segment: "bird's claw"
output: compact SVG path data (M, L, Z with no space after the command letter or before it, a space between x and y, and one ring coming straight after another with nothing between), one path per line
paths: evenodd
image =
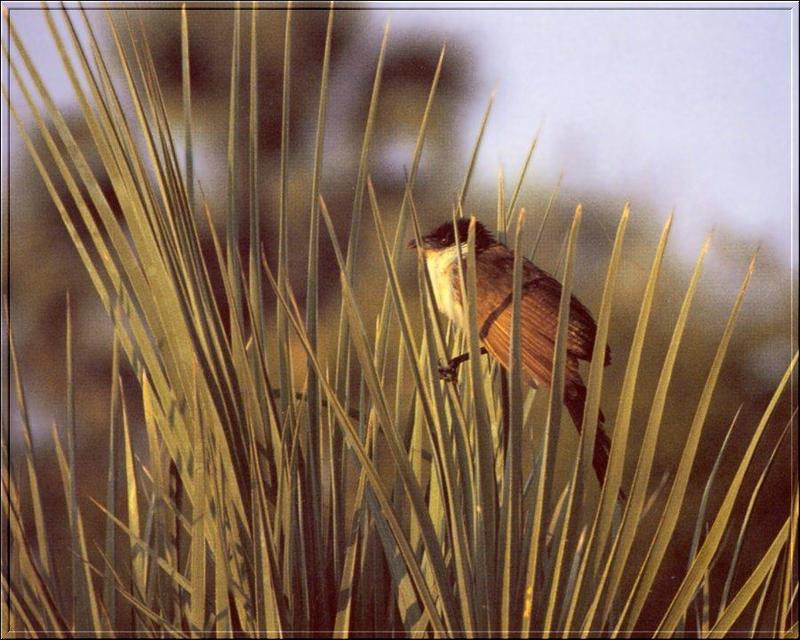
M459 366L469 358L469 353L463 353L449 360L446 365L439 364L438 368L441 379L455 383L457 380L457 374ZM481 348L481 353L485 353L485 349Z
M455 383L457 380L458 364L454 364L452 361L446 364L438 364L438 370L440 379L450 382Z

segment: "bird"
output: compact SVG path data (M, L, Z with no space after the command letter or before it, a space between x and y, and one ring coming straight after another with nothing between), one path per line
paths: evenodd
M510 338L512 317L514 252L503 243L498 241L486 227L475 219L475 245L477 326L483 353L487 353L507 371L510 364ZM552 382L553 357L558 323L562 287L558 280L526 258L523 258L522 271L520 327L522 374L524 382L533 387L549 387ZM468 319L462 300L459 259L466 274L467 243L470 221L467 217L455 221L447 221L423 237L419 244L412 239L407 248L421 251L429 273L438 310L463 331ZM596 324L590 312L576 297L572 295L566 341L565 379L563 401L578 431L582 428L587 389L578 370L580 361L591 361L596 335ZM611 441L605 429L605 417L599 411L593 455L593 467L600 484L604 481L609 457ZM468 354L461 354L439 369L442 377L454 379L456 367L468 358ZM606 345L604 366L611 363L611 349Z

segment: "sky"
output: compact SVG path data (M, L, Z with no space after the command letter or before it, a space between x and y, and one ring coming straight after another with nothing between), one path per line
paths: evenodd
M540 5L501 10L470 8L460 10L372 11L376 30L390 16L393 38L413 38L420 30L451 40L469 40L480 88L469 108L467 129L476 132L491 89L497 87L497 97L478 170L495 177L499 161L515 176L538 126L543 123L534 169L539 180L554 181L563 170L565 188L630 195L635 205L637 197L665 214L675 207L678 227L704 236L714 225L729 225L755 242L766 243L788 256L797 206L792 190L796 110L796 81L797 34L792 31L798 15L787 2L772 9L706 10L611 10L595 7L581 10L543 9Z
M570 4L570 9L521 2L500 10L477 3L448 4L444 11L432 3L369 3L373 30L379 35L386 20L391 19L391 39L443 39L454 44L465 43L475 80L464 112L465 154L469 152L490 92L498 92L477 168L478 175L493 181L501 161L508 175L516 176L539 125L543 126L532 172L536 181L551 185L563 171L563 191L621 194L663 215L675 208L677 230L703 238L713 226L730 226L754 243L765 243L788 258L796 231L792 221L797 217L796 180L797 69L791 64L797 60L797 9L794 3L761 3L756 10L739 3L733 10L680 8L645 10L631 5L613 10L596 3ZM36 47L43 75L59 102L74 100L39 12L17 12L14 17L22 33L43 33Z
M673 207L676 213L673 235L688 261L695 257L704 237L713 227L728 226L751 248L764 244L785 261L779 274L767 274L784 300L786 275L797 278L797 6L789 3L761 4L757 10L747 9L661 10L583 8L566 10L516 4L513 9L489 10L472 5L454 10L439 10L427 5L422 10L404 10L376 4L369 13L376 42L387 19L391 18L391 40L422 38L462 46L474 71L459 127L465 129L464 156L468 155L490 93L496 88L496 100L476 172L493 189L498 163L503 162L509 183L516 178L532 138L541 124L542 131L531 174L537 184L552 185L563 171L563 195L599 193L632 200L634 221L642 209L662 221ZM21 12L14 16L29 45L34 42L39 68L59 104L75 102L39 12ZM745 266L746 256L727 287L737 287ZM366 64L374 65L378 45L363 57ZM764 356L771 362L785 345L781 344Z

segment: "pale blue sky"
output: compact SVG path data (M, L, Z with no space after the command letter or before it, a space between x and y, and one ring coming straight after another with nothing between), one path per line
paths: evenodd
M376 30L390 15L392 38L413 38L422 33L454 41L470 41L480 87L469 113L470 131L476 131L491 88L497 86L497 99L478 170L495 177L499 161L515 176L534 132L545 119L535 162L536 180L554 180L563 169L566 188L626 195L666 213L674 205L680 226L703 236L714 225L734 224L756 242L763 241L788 254L794 205L791 201L793 120L792 98L797 36L790 31L797 18L784 3L781 10L549 10L516 8L512 10L465 9L458 11L372 11Z
M701 237L713 226L731 224L755 242L764 242L788 256L797 204L792 199L794 149L797 87L792 62L797 58L797 34L791 32L797 16L790 3L759 4L760 9L642 10L629 6L622 10L599 9L597 3L580 10L560 10L515 2L513 9L489 10L476 3L454 10L437 10L432 3L416 3L422 10L392 10L393 3L373 3L369 13L378 40L383 23L391 18L391 41L419 38L467 43L476 81L460 128L469 132L463 143L467 154L492 87L497 87L496 103L479 162L478 175L493 181L500 161L510 176L516 175L536 129L544 123L531 177L541 184L552 183L563 170L565 191L622 194L663 214L675 206L679 230ZM28 41L35 39L40 68L59 102L74 101L39 12L16 12L15 22Z
M787 279L796 278L797 159L797 62L796 4L782 3L779 10L758 9L712 10L602 10L526 10L518 3L513 10L485 10L475 7L440 12L429 5L418 11L393 10L388 5L371 6L372 49L353 52L353 62L374 67L383 23L391 16L391 42L402 40L449 41L455 50L463 42L474 70L459 129L465 131L463 157L468 155L491 89L497 88L496 102L476 172L492 190L499 162L503 162L509 182L517 175L535 130L545 122L531 175L534 185L552 186L560 172L564 171L564 193L573 198L596 193L632 200L634 216L653 216L660 223L673 206L677 214L671 246L691 260L711 227L729 227L742 235L742 269L718 269L709 280L713 290L737 288L750 250L761 243L779 258L780 272L758 270L755 277L762 302L773 299L785 305ZM39 11L17 12L15 22L35 54L44 79L62 105L75 103ZM784 359L785 343L781 336L771 348L764 347L764 365ZM209 180L224 174L224 157L216 149L205 159L218 169ZM334 83L347 82L347 77L335 76ZM333 97L330 120L336 122Z

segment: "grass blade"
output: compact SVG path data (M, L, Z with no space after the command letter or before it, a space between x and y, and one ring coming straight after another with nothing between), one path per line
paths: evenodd
M115 330L112 347L112 365L108 452L109 458L107 481L106 505L110 513L116 514L117 449L116 439L117 423L117 415L119 408L119 389L117 382L119 375L119 342ZM105 557L107 561L103 579L103 601L109 620L109 628L113 629L117 627L115 583L112 568L117 566L116 553L116 533L111 523L107 521L105 537Z
M586 395L583 423L580 437L582 445L577 458L582 461L578 466L588 474L594 475L592 466L599 412L607 343L616 281L622 253L623 241L630 214L630 205L626 203L619 221L611 256L609 261L598 318ZM570 629L573 617L581 595L582 584L589 560L597 526L601 516L603 503L601 498L595 513L575 579L565 621L565 629ZM577 484L584 483L583 500L583 513L589 514L590 504L588 483L594 480L590 478L584 478L576 471ZM609 474L606 469L606 479L601 485L601 492L610 490L604 486ZM616 500L618 490L609 495ZM568 510L567 518L571 517Z
M574 248L582 215L582 207L578 204L567 240L566 265L563 279L559 311L559 318L554 349L552 380L548 400L548 415L542 437L541 452L533 511L533 519L530 548L526 574L522 628L525 635L530 634L534 616L533 606L535 601L541 551L544 557L545 543L542 525L548 499L548 477L553 477L548 472L550 465L550 435L560 424L564 383L565 379L566 342L572 286Z
M490 424L487 413L487 402L484 390L477 316L477 296L475 238L476 218L470 220L466 259L466 281L463 276L463 259L459 261L462 287L461 298L466 304L467 324L464 328L468 346L469 360L470 387L474 402L476 456L475 460L476 494L474 500L476 531L474 542L475 548L475 568L478 593L484 594L484 602L476 604L480 628L495 629L497 617L495 611L498 603L489 598L489 585L495 584L496 569L495 564L496 552L495 529L496 507L497 502L496 495L494 449ZM453 221L455 237L459 237L454 216Z
M606 592L606 604L600 624L597 628L601 628L609 612L639 524L655 452L658 435L672 373L689 313L702 270L702 265L710 244L710 238L704 243L697 261L675 325L669 347L662 366L640 450L631 491L626 504L622 519L622 523L615 539L612 551L608 556L600 584L604 586L609 568L611 573ZM583 626L585 631L589 629L595 606L594 602ZM603 590L598 587L595 601Z
M373 82L372 91L360 157L350 224L350 230L346 253L346 272L349 282L352 282L352 272L357 250L363 204L363 197L367 178L369 154L381 84L389 31L389 22L387 21L384 30ZM343 301L340 310L336 359L335 378L337 391L345 398L345 405L349 404L350 351L349 346L349 330L346 320L346 312Z
M368 184L374 219L380 244L384 265L387 272L391 294L397 316L400 322L401 339L414 381L417 395L421 406L428 437L433 447L437 476L443 483L450 511L446 514L441 514L443 519L449 517L451 534L454 539L454 552L457 564L457 571L462 581L466 580L467 571L466 564L465 534L460 516L457 474L448 443L443 441L441 422L442 415L433 409L439 408L429 395L428 387L425 383L420 365L420 351L416 345L410 320L400 289L398 276L390 255L385 233L372 183ZM472 602L467 593L462 593L461 607L464 631L471 631L473 626ZM441 580L441 575L436 578Z
M463 182L456 202L459 208L464 208L471 180L479 151L496 95L496 90L493 90L490 97L482 118L477 137L471 152L466 174Z
M34 446L26 399L23 387L13 331L11 325L8 307L4 307L7 329L8 348L14 380L18 409L22 424L26 450L26 464L30 489L30 496L34 518L38 555L38 559L41 566L43 576L51 592L58 598L59 591L56 587L56 575L50 559L52 555L39 484Z
M241 35L241 15L240 4L237 0L233 15L233 38L231 60L229 106L227 160L227 183L228 213L226 221L226 255L229 274L235 273L239 248L239 212L237 199L239 176L238 162L239 114L239 86ZM233 278L232 286L233 290L233 307L230 311L231 324L242 319L241 288L238 278Z
M192 511L191 544L189 555L191 588L191 597L189 611L189 624L193 632L197 633L205 631L206 579L206 515L205 511L206 497L206 464L203 419L195 385L195 392L193 396L194 430L192 484Z
M506 518L501 518L501 524L505 529L502 563L501 606L501 628L508 630L512 625L512 617L517 618L511 604L519 601L512 589L518 584L518 560L521 556L522 480L522 433L523 425L521 337L521 319L522 273L523 255L521 249L522 230L525 218L525 210L521 209L518 216L515 234L512 288L512 321L509 350L510 358L510 365L508 374L509 386L508 450L506 454L506 464L503 488L503 509Z
M714 626L710 629L708 636L713 638L718 637L725 637L733 623L737 620L758 589L777 562L780 553L788 539L792 517L790 516L786 520L782 528L769 547L750 576L731 601L729 605L722 611Z
M329 77L334 11L332 2L328 14L320 84L320 90L314 151L309 228L308 263L306 295L306 325L312 349L317 350L319 251L319 194L321 178ZM308 372L307 399L309 458L308 470L311 488L311 507L314 511L313 520L315 524L314 555L317 561L317 575L324 575L324 558L329 557L338 561L340 538L344 533L340 527L341 518L338 509L333 518L333 552L324 548L322 529L323 518L321 510L323 502L323 469L325 465L322 455L322 428L320 419L321 409L319 385L313 366L307 363L306 368ZM330 479L332 492L338 492L342 481L332 472ZM334 582L339 574L338 567L334 565L333 570ZM335 465L328 465L332 471Z
M559 194L563 176L563 172L559 176L553 189L550 194L546 208L538 228L536 236L529 255L529 259L533 261L540 243L546 223L549 217L553 205Z
M679 461L678 468L666 503L658 530L653 539L644 565L629 598L629 603L635 594L631 608L630 625L635 624L651 586L677 521L702 430L712 397L742 303L755 267L755 254L751 261L730 314L707 378Z
M182 91L184 126L185 154L186 185L190 207L194 207L194 173L192 140L191 80L190 69L189 38L188 19L185 1L181 7L181 46L182 78Z
M372 463L347 412L341 404L332 385L322 373L322 369L315 355L308 344L301 321L290 310L289 303L280 292L267 264L262 261L271 284L286 312L307 354L312 357L312 363L317 371L323 390L331 407L337 418L337 423L343 428L348 442L356 454L363 470L369 479L370 485L381 507L381 512L386 519L405 561L410 574L430 616L432 628L436 631L441 631L445 629L443 622L437 611L435 603L411 548L382 486L379 473ZM346 278L342 282L346 287ZM292 305L296 307L292 299Z
M382 393L381 388L366 339L366 335L350 289L345 274L342 274L341 280L351 328L351 334L378 416L378 421L389 445L392 458L399 470L416 518L420 526L425 546L434 569L438 594L443 599L444 609L444 621L450 628L455 628L454 606L453 606L444 562L429 514L426 509L423 495L397 435L396 426L392 424L385 398ZM428 612L433 616L434 612L429 608Z
M792 520L789 537L789 543L784 571L784 580L780 610L780 630L782 634L786 633L787 620L793 615L793 601L797 598L798 584L795 580L792 597L789 595L792 588L792 583L795 578L796 572L792 569L796 567L796 558L798 519L800 512L800 495L795 484L791 516ZM793 623L796 627L797 622Z
M530 146L524 162L521 171L510 200L505 214L506 226L502 231L507 232L510 224L513 216L513 212L517 204L522 187L532 158L538 143L540 129L535 135L533 140Z
M616 416L606 479L601 490L600 504L595 546L596 554L595 567L596 571L605 549L624 469L625 456L638 374L645 338L655 294L655 290L673 219L670 214L662 230L646 285L624 375Z
M630 204L626 203L619 221L604 286L598 318L588 382L582 430L583 437L583 468L587 474L593 474L592 464L599 411L607 345L617 274L621 259L623 242L630 213ZM583 504L585 509L589 508L588 481L584 486Z
M69 293L67 293L66 300L66 414L67 453L68 476L69 481L65 486L68 490L67 502L70 516L71 530L71 548L72 598L73 624L76 630L88 630L92 628L91 618L89 610L89 599L84 580L82 575L80 540L78 532L78 507L76 481L75 448L76 450L75 403L74 396L75 392L73 359L72 350L73 341L72 332L71 307Z
M750 518L764 482L770 470L785 436L788 431L797 412L796 408L794 414L778 439L767 461L751 494L750 499L739 529L739 533L732 556L729 563L729 568L722 594L719 611L724 610L728 602L727 600L737 568L739 555L742 549L745 535L748 529Z
M288 271L288 170L291 75L291 56L292 8L291 3L287 3L284 33L283 74L282 93L280 152L280 178L278 252L278 283L281 287L281 291L285 294ZM281 390L281 411L291 424L293 420L291 413L291 398L293 394L293 379L291 355L288 349L288 327L286 318L281 305L277 305L277 331L279 374Z
M682 582L659 626L659 630L668 632L676 626L680 617L693 596L705 569L710 562L729 520L735 499L756 447L778 400L789 380L799 357L796 352L761 419L751 439L747 449L732 481L729 486L719 510L702 546Z

